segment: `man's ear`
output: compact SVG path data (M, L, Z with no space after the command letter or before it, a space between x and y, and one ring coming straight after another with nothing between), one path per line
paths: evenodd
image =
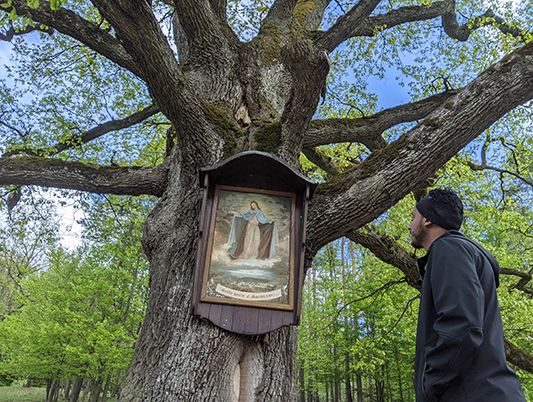
M432 224L432 222L424 218L425 219L424 226L426 226L426 227Z

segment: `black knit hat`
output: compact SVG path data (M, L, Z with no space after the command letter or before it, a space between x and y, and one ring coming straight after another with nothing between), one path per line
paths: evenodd
M417 203L416 208L422 216L432 223L437 225L447 230L453 229L458 230L461 226L463 219L463 205L456 193L451 190L441 189L436 189L430 191L428 196L424 198Z

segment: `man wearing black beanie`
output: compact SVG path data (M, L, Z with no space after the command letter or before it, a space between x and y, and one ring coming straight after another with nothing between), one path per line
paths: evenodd
M463 219L463 204L453 191L438 189L429 192L427 197L418 202L412 214L413 218L408 227L411 234L412 245L416 248L424 248L428 253L417 261L423 279L417 330L415 365L415 390L417 402L526 402L519 380L513 370L507 366L503 341L503 331L496 290L499 284L499 265L493 256L485 249L459 232Z

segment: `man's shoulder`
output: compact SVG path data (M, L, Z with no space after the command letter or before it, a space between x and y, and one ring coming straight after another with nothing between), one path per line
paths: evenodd
M481 256L486 257L493 265L497 263L494 256L485 248L475 241L455 230L450 230L437 239L431 246L432 250L435 254L450 253L454 253L451 255L456 255L464 253L469 255L474 258Z
M451 230L446 232L434 241L431 246L432 249L442 248L455 247L459 245L472 245L477 244L471 239L467 237L461 233L455 230Z
M456 254L465 253L473 256L481 254L479 253L490 254L483 247L473 240L467 237L461 233L455 230L450 230L434 241L431 247L431 252L435 254L450 253Z

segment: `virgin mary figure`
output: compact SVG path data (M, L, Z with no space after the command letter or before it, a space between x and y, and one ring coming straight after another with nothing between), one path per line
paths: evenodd
M230 211L234 216L228 242L228 253L231 259L268 259L276 253L276 249L279 245L277 227L276 222L266 217L256 201L250 202L250 209L245 213L239 213L234 211Z

